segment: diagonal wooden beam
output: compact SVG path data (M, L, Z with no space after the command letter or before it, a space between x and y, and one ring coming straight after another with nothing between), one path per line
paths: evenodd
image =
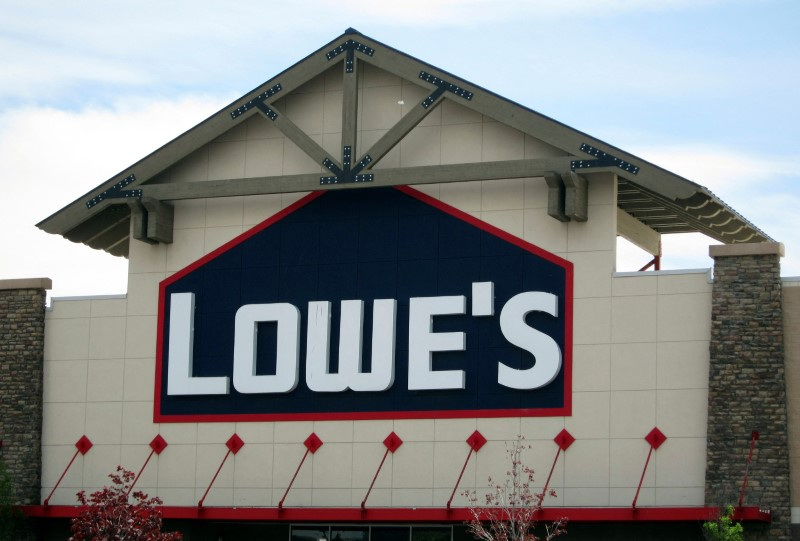
M656 256L661 255L661 235L656 231L618 207L617 210L617 234L645 251L651 255Z
M341 169L341 164L336 160L330 157L326 151L284 114L279 111L274 105L269 105L261 103L256 106L261 114L270 121L289 139L318 164L322 166L324 161L329 160Z
M129 236L130 226L130 222L129 217L122 220L112 227L102 233L84 241L84 244L96 249L108 250Z
M145 197L151 197L162 201L188 199L241 196L272 193L282 193L311 191L323 189L332 189L456 182L466 181L537 177L562 169L569 163L570 157L546 158L413 167L372 170L374 181L370 183L333 184L321 186L319 174L306 174L270 177L260 177L211 181L145 185L141 186Z
M429 104L427 107L423 106L426 101L430 100L430 96L415 106L407 113L362 156L362 160L368 156L372 159L367 169L372 167L390 151L440 103L442 99L442 93L438 93Z
M193 199L213 197L228 197L278 193L287 193L320 190L320 173L305 174L220 180L145 185L141 187L144 197L150 197L163 201Z

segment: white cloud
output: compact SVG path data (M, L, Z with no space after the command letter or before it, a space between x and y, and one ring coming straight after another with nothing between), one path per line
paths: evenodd
M772 186L781 177L795 176L800 164L800 160L794 157L772 156L751 153L733 148L691 143L657 145L659 146L637 146L634 142L628 149L640 157L715 191L734 192L743 189L747 190L768 180Z
M0 115L0 185L2 189L0 200L0 244L5 255L0 260L0 278L47 276L54 280L54 295L123 293L126 289L127 261L37 230L35 224L116 174L123 167L130 165L215 112L230 100L211 97L188 97L179 100L137 104L121 104L113 108L93 109L80 112L68 112L45 108L28 108ZM75 264L76 260L82 262L79 269Z

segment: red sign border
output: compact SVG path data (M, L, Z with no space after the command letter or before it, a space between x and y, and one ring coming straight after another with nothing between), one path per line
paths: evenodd
M573 263L478 219L441 201L408 186L395 186L394 188L469 224L564 268L566 274L565 295L565 324L563 361L564 381L564 406L559 408L527 408L505 409L399 411L286 413L165 415L161 413L161 385L163 374L163 355L166 288L171 284L301 208L327 192L321 190L310 193L289 206L162 281L159 285L153 423L296 421L418 419L571 416L572 412L573 301Z

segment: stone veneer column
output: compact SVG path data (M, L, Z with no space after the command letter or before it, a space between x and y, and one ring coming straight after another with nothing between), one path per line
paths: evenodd
M710 255L715 260L712 302L706 483L706 501L708 505L736 505L742 481L752 430L760 433L751 465L745 501L745 505L758 505L771 509L774 521L768 527L751 523L744 526L748 539L790 539L790 496L782 306L779 259L783 256L783 245L778 243L760 243L711 246Z
M42 393L43 375L45 290L52 288L51 280L46 278L30 279L0 280L0 398L0 438L3 442L0 453L12 478L16 504L38 504L40 500L41 470Z

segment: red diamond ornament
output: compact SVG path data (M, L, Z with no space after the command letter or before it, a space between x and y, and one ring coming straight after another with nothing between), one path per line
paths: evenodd
M403 444L403 440L394 432L391 432L383 442L390 452L393 453Z
M476 429L466 441L471 448L474 452L478 452L487 442L486 438Z
M304 442L305 447L313 454L323 445L323 441L314 433L312 432L306 439Z
M162 454L161 453L168 445L165 439L159 434L153 438L153 439L149 444L152 450L158 455Z
M75 444L76 447L81 454L84 455L89 451L93 444L87 436L83 435Z
M655 426L648 434L644 439L650 444L653 449L657 449L666 441L667 437Z
M576 439L564 428L554 439L555 442L559 447L562 451L566 451L572 444Z
M231 452L235 455L245 444L243 440L235 433L229 438L229 439L226 443L226 445Z

